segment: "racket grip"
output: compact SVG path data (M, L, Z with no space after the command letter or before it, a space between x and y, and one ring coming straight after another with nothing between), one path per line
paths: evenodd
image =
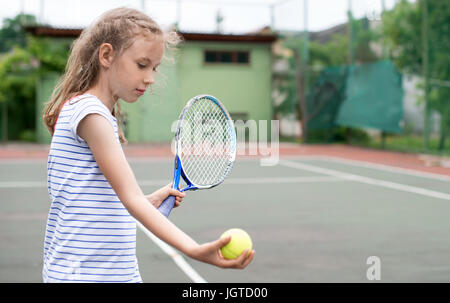
M159 207L158 210L166 217L168 217L170 213L174 206L175 202L175 196L170 196L166 198Z

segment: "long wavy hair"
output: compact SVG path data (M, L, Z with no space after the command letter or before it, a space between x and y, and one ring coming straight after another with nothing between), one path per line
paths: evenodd
M83 30L80 36L72 43L70 53L64 73L55 87L51 96L50 101L46 103L42 115L43 122L47 127L52 135L60 112L65 102L73 97L84 93L96 84L99 74L100 69L99 54L99 48L102 43L110 43L119 56L130 47L138 35L157 35L163 38L165 49L174 49L181 40L180 36L176 32L171 30L164 32L154 20L145 14L135 9L121 7L106 12L95 22L90 26ZM118 122L120 140L123 144L127 142L121 126L121 108L118 101L112 113Z

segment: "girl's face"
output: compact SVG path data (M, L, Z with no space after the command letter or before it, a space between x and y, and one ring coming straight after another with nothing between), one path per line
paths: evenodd
M161 61L164 53L164 44L161 36L147 37L140 34L131 46L120 55L111 66L111 71L108 76L109 80L110 90L113 94L114 99L121 99L129 103L135 102L139 97L143 95L147 88L154 83L154 76Z

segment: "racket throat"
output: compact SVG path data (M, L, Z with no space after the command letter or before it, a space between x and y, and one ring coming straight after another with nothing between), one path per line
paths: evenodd
M181 173L182 172L181 167L180 159L179 159L178 155L175 156L174 167L174 176L172 188L179 190L179 186Z
M189 190L196 190L199 188L197 187L196 186L192 184L188 184L188 186L180 190L180 192L183 192Z
M184 173L182 168L180 159L178 155L176 155L174 163L174 175L173 184L172 188L176 189L182 192L189 190L194 190L198 189L198 187L192 184L189 180ZM187 185L187 186L180 190L180 180L181 176L185 181Z

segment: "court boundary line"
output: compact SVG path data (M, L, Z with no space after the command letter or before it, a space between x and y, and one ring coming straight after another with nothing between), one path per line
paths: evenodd
M434 179L442 181L450 181L450 176L446 176L441 174L419 171L417 170L404 168L377 163L363 161L347 159L338 157L330 156L322 156L318 155L320 156L315 156L316 159L323 160L333 162L339 162L339 163L368 168L376 169L384 171L391 172L399 173L408 175L420 177Z
M347 173L332 169L328 169L302 163L294 162L287 160L280 160L280 164L284 166L299 169L333 176L341 178L352 181L394 189L426 196L450 201L450 194L448 194L419 187L407 185L399 183L381 180L363 176Z
M136 220L137 225L144 234L152 240L163 252L167 254L184 273L195 283L207 283L207 281L198 274L176 250L161 240L157 237L150 231L138 221Z
M261 177L255 178L251 177L245 178L227 178L224 182L224 184L232 185L253 184L294 183L322 182L341 182L346 180L332 176L305 176L303 177ZM43 188L47 187L47 183L44 181L0 181L0 188ZM137 180L140 186L163 186L169 184L168 179L150 179L146 180Z
M391 172L413 176L434 179L442 181L450 181L450 176L437 173L420 171L420 170L404 168L390 165L359 160L354 160L336 156L320 155L286 155L284 156L280 156L280 160L300 160L304 159L313 160L321 160L345 164ZM164 162L170 163L174 160L170 157L132 157L126 157L130 164L133 163L142 163L149 162L147 163ZM13 159L2 158L0 161L0 165L9 164L17 164L42 163L46 163L47 159L34 158L24 159L11 158ZM260 161L260 157L247 157L239 158L239 162L247 162Z
M427 172L419 170L399 167L390 165L360 160L354 160L336 156L320 155L286 155L284 156L280 156L280 160L301 160L305 159L312 160L322 160L331 162L335 162L373 169L401 174L418 177L428 178L443 181L450 181L450 177L439 173ZM165 159L159 158L153 158L139 159L135 158L130 160L130 164L132 162L140 163L139 162L160 162L162 161L170 162L174 161L170 158ZM256 157L244 157L242 158L238 158L238 162L249 162L258 161L262 158Z

